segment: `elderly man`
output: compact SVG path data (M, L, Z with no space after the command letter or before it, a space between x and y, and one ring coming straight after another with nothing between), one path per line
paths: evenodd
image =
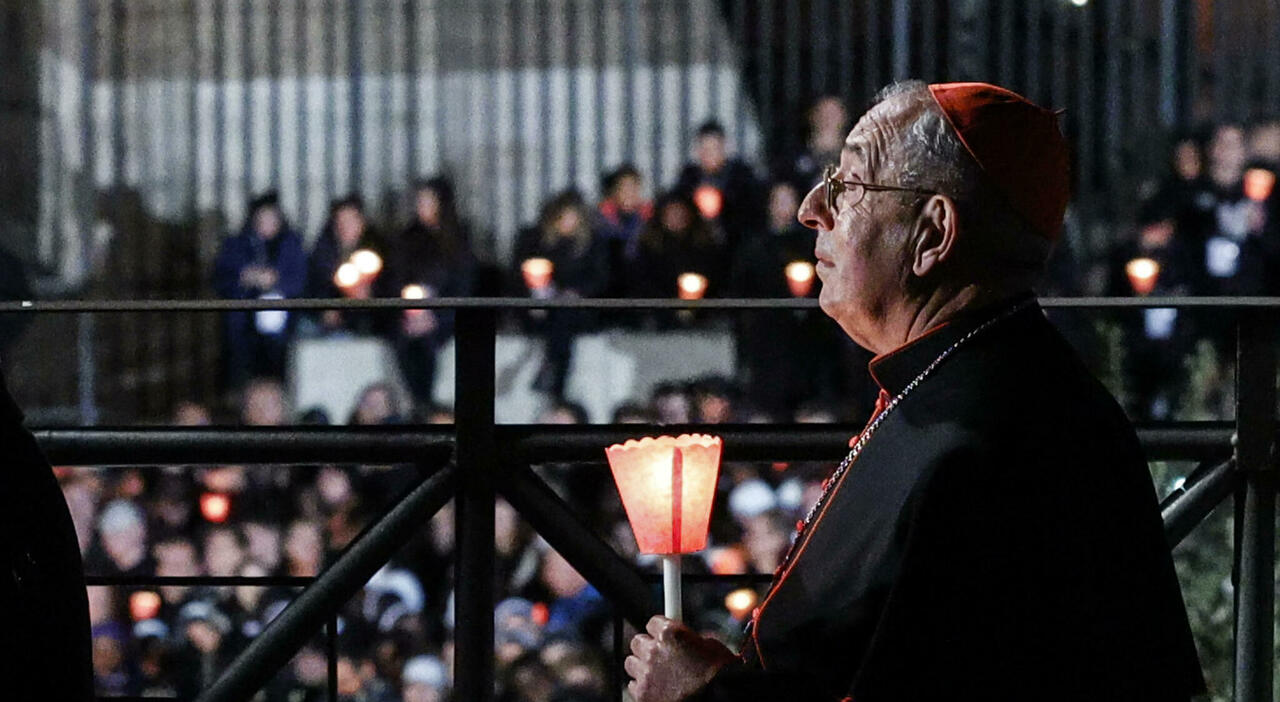
M822 307L854 340L877 354L869 369L881 389L877 410L809 514L752 622L742 656L659 616L632 643L630 691L639 702L678 700L853 700L863 702L930 700L1186 700L1204 688L1147 467L1134 432L1118 406L1045 319L1031 292L1061 226L1068 190L1067 149L1053 113L995 85L907 83L892 85L849 133L839 160L803 201L798 218L815 231Z

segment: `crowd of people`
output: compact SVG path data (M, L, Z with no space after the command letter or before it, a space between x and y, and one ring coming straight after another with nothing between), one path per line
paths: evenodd
M494 264L491 252L475 250L471 229L460 215L453 185L445 178L428 179L412 187L412 212L408 225L376 227L358 195L333 201L327 222L307 252L303 235L292 229L273 192L253 199L243 229L225 240L216 258L212 285L219 296L230 299L430 297L481 295L527 296L539 299L610 297L663 298L817 296L812 238L794 219L799 201L818 178L820 166L837 158L849 119L840 101L826 97L813 107L809 148L780 160L766 178L731 152L723 126L710 120L693 135L690 163L650 201L644 175L627 163L602 175L600 199L594 203L576 189L554 194L543 203L536 221L515 234L512 261ZM268 311L231 313L225 317L225 387L235 390L254 377L282 377L288 345L297 337L353 334L381 336L395 349L401 374L416 404L430 403L436 352L452 333L452 317L446 312L373 313L332 310L309 316ZM837 354L838 335L805 328L795 349L745 345L738 360L749 397L764 408L784 415L821 387L825 399L839 397L848 388L796 376L812 366L800 359ZM518 321L528 332L543 337L546 361L536 388L561 401L572 362L573 340L582 333L613 325L661 328L705 324L707 319L683 315L594 315L576 312L529 315ZM740 339L750 338L750 321L737 320ZM781 376L761 371L785 365ZM798 387L793 393L775 386Z
M408 466L226 466L57 470L90 576L314 576L417 479L416 469ZM496 506L496 646L500 700L582 702L610 699L613 614L607 602L553 549L532 532L510 505L500 499ZM190 587L129 585L89 588L95 678L99 694L196 696L287 605L298 589L291 586ZM450 699L453 613L453 512L450 504L406 546L338 613L338 685L342 700L426 702ZM723 471L708 549L685 568L726 574L773 573L790 541L791 526L819 490L825 466L802 464L727 464ZM607 469L602 465L546 465L539 469L595 532L625 556L654 568L638 551ZM646 401L618 408L617 422L751 422L728 379L709 378L698 382L660 385ZM324 700L328 684L325 638L318 636L266 687L266 701ZM758 594L753 590L725 585L692 590L696 625L735 641ZM291 410L279 381L259 377L246 384L237 421L245 427L324 422L313 412ZM378 384L364 391L348 423L366 425L400 421L392 389ZM185 403L173 409L172 424L195 427L227 419L199 404ZM585 411L571 403L554 403L538 420L558 424L584 423ZM837 418L829 407L810 403L792 420L829 423ZM423 420L445 423L453 418L441 409Z
M512 261L497 267L474 243L447 178L415 184L411 221L387 237L374 226L359 196L340 198L310 251L270 192L253 200L243 229L223 242L212 279L217 294L230 299L406 297L516 295L544 299L586 297L817 297L812 237L794 218L800 200L839 153L849 125L843 104L826 97L814 104L804 148L774 160L766 178L730 153L723 128L713 121L700 126L692 141L693 160L651 202L643 173L625 164L603 175L597 203L573 189L554 195L515 240ZM416 478L411 467L323 465L102 470L58 469L90 575L314 576ZM225 315L225 385L240 400L235 418L194 403L174 408L173 424L196 425L229 420L248 426L345 423L452 422L451 413L431 403L436 351L452 336L453 316L440 310L381 313L331 310L311 315L243 311ZM1119 295L1277 294L1280 283L1280 214L1274 186L1280 163L1280 120L1246 126L1226 124L1177 138L1167 172L1145 188L1133 238L1117 244L1098 275L1073 275L1074 292ZM862 353L815 310L792 314L740 313L732 318L738 344L738 376L666 384L615 411L616 422L861 421L873 402ZM599 593L499 500L496 528L498 606L494 614L500 698L512 702L608 700L612 687L612 611ZM294 587L90 587L96 681L100 694L195 696L291 599ZM339 613L338 680L342 700L425 702L450 699L453 514L448 506ZM709 547L692 566L719 573L772 573L829 466L726 464ZM388 385L369 386L345 418L311 408L289 408L281 383L288 347L297 338L342 334L381 336L394 348L409 398ZM1193 338L1227 338L1211 318L1191 320L1168 310L1148 310L1125 328L1137 415L1168 418L1178 403L1180 365ZM678 328L707 322L688 314L609 315L554 311L514 320L544 340L546 363L535 384L550 398L542 423L583 423L586 414L564 396L576 336L603 327ZM604 466L543 466L544 474L619 552L642 563ZM697 589L696 626L735 641L758 593L725 585ZM322 699L327 681L324 639L317 637L266 689L267 702Z

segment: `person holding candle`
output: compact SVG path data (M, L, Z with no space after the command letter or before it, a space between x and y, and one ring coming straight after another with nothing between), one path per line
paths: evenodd
M423 299L429 297L459 297L471 294L474 265L466 234L458 214L452 184L445 178L434 178L417 184L414 189L414 215L411 223L391 244L392 257L388 264L387 294L409 299ZM426 406L431 403L437 350L452 336L454 316L450 310L404 310L389 330L394 341L400 368L416 404Z
M625 667L636 702L743 700L898 702L922 700L1187 700L1205 689L1147 465L1132 427L1114 400L1045 318L1032 293L1061 228L1069 191L1068 150L1053 113L1005 89L983 83L926 84L912 80L889 87L847 136L840 158L800 204L799 219L815 231L821 306L853 340L877 354L869 368L881 391L877 411L828 480L753 616L741 657L671 620L656 616L634 640Z
M661 196L655 206L655 215L647 224L640 236L638 257L629 270L628 290L631 297L699 299L722 294L726 279L725 249L715 236L709 223L700 216L694 202L678 191Z
M591 225L590 211L579 192L569 190L556 195L544 204L537 225L521 232L515 245L514 276L521 282L516 285L532 297L544 299L596 297L602 293L608 281L608 245ZM534 326L545 335L546 363L537 380L537 388L562 399L572 360L572 344L577 336L594 325L594 316L585 311L571 310L556 310L534 321ZM525 266L530 261L540 264L539 275L533 275L532 266Z
M381 275L382 247L378 236L368 224L362 199L356 195L350 195L333 202L329 220L316 241L309 258L306 289L309 297L340 299L367 299L385 291L386 277ZM366 334L375 332L377 317L369 313L345 313L339 310L324 310L319 317L319 326L322 333L345 331ZM377 264L362 270L355 260L358 256ZM352 276L348 279L345 275L349 270Z

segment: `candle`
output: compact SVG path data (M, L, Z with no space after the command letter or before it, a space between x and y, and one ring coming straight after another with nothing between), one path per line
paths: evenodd
M531 290L541 290L550 285L555 266L549 259L536 257L525 260L520 267L527 288Z
M382 270L383 264L382 258L376 252L366 249L362 249L354 252L349 259L356 267L359 273L365 277L371 277L375 276Z
M1245 172L1243 182L1245 196L1252 200L1260 202L1267 200L1271 194L1277 179L1276 174L1268 169L1260 168L1250 168Z
M708 284L707 277L697 273L687 272L679 275L677 281L678 295L680 299L687 300L697 300L702 298L705 293Z
M360 283L361 279L361 275L357 266L353 263L349 261L340 265L334 275L334 284L344 291L354 287Z
M1151 258L1139 258L1131 260L1126 266L1125 270L1134 291L1139 295L1146 296L1154 290L1160 270L1159 264Z
M693 192L693 201L705 220L713 220L717 218L723 209L723 195L719 189L711 185L701 185Z
M813 264L807 261L795 261L785 266L785 274L789 289L793 297L806 297L811 293L815 271Z

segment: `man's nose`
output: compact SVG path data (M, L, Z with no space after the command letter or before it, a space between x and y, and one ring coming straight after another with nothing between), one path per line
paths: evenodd
M834 221L833 216L826 206L823 195L823 184L819 183L810 190L802 202L798 211L797 217L800 223L809 228L830 230L834 228Z

